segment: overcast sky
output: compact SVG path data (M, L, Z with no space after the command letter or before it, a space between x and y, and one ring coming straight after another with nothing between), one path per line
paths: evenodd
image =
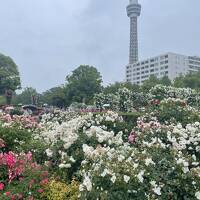
M35 88L40 92L50 88L64 83L66 75L81 64L88 64L97 67L103 76L104 84L112 83L116 81L122 81L125 76L125 66L128 62L129 30L129 20L126 14L126 7L129 1L127 0L0 0L0 52L13 58L19 67L23 87L27 86L31 86ZM190 55L200 55L200 0L138 0L142 5L142 12L139 21L139 58L145 58L167 52L172 52Z

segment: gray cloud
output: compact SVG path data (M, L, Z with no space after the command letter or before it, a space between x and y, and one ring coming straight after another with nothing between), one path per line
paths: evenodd
M125 8L129 0L83 0L79 1L69 0L20 0L16 1L10 0L0 0L1 4L0 9L0 16L1 20L0 31L1 35L0 40L0 52L8 55L12 57L18 65L22 78L23 86L32 86L41 91L60 84L64 83L65 76L71 71L81 64L88 64L96 66L101 73L106 84L116 81L122 81L124 78L124 67L128 61L129 23ZM199 22L200 18L200 14L199 10L200 4L200 0L166 0L168 1L154 0L148 1L144 0L140 0L142 7L142 13L139 19L139 34L140 58L144 58L166 52L170 51L185 54L200 55L200 44L199 40L200 30Z

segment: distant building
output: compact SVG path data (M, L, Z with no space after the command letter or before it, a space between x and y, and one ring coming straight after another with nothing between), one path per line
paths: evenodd
M154 75L158 78L162 78L164 76L168 76L172 80L173 80L182 73L184 75L191 72L195 72L200 70L200 57L192 56L186 56L178 54L172 53L168 53L147 59L138 62L138 41L137 20L140 15L141 11L141 6L138 2L138 0L129 0L129 4L127 7L127 14L130 19L130 34L129 57L129 63L126 67L126 81L136 84L142 84L145 80L149 78L150 75Z
M162 55L161 55L147 59L137 62L133 64L130 64L126 66L126 81L135 84L139 84L141 85L145 80L149 78L150 75L154 75L158 78L162 78L163 76L167 76L170 78L169 79L173 80L178 76L182 74L184 75L188 73L195 72L197 72L200 68L200 57L192 56L188 56L172 53L167 53Z

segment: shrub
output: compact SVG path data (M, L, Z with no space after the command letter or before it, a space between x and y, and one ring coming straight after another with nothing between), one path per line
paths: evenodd
M0 178L1 176L0 183L1 187L0 192L0 199L5 199L6 200L13 199L11 200L20 199L40 199L40 195L44 192L44 187L48 182L48 172L43 168L32 161L32 155L31 153L25 154L15 154L12 152L8 152L10 153L1 153L0 156Z
M38 137L45 141L49 147L46 151L53 172L61 177L66 180L71 180L73 176L77 176L81 163L84 159L84 154L82 146L84 143L89 144L95 148L98 144L115 146L123 143L123 140L127 140L129 132L132 128L126 129L129 127L117 113L111 112L106 113L98 114L91 114L91 113L80 116L76 118L65 121L64 120L62 124L56 123L53 128L50 122L50 129L47 128L37 135Z
M158 121L162 122L163 123L182 123L182 125L185 125L189 123L195 122L200 120L200 115L199 111L192 107L187 105L188 104L184 101L179 99L169 98L167 99L165 99L160 102L155 100L152 101L152 105L149 108L148 113L152 114L150 115L156 117L157 117Z
M74 180L72 180L71 184L66 184L62 182L58 181L54 179L51 179L49 183L46 188L46 191L43 196L43 199L50 200L76 200L78 199L79 191L79 183Z
M146 200L150 199L154 200L171 199L193 199L191 200L199 199L200 189L200 176L199 164L200 160L199 153L200 138L198 133L200 130L200 123L188 125L184 129L181 125L175 126L164 126L154 121L147 123L139 120L135 134L136 138L131 145L125 144L119 147L112 148L108 147L99 147L94 149L87 145L87 151L85 151L85 159L83 162L81 172L83 180L80 186L81 195L80 199L89 199L93 200L98 199L106 199L110 200L115 199L142 199Z

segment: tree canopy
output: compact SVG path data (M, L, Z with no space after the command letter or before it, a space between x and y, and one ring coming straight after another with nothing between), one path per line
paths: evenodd
M150 75L149 79L145 80L142 86L141 85L141 89L145 92L148 92L151 88L159 84L167 86L170 86L172 83L170 79L169 80L168 76L163 76L163 77L159 79L154 75Z
M48 103L47 104L62 108L63 107L66 105L66 98L65 91L64 87L53 87L55 88L51 88L51 89L44 92L41 97L41 101L44 103Z
M107 94L111 93L115 93L121 88L126 88L132 91L137 91L137 93L140 89L140 87L141 86L137 85L127 82L117 82L113 84L111 84L109 85L104 88L104 93Z
M87 65L82 65L80 66L72 72L72 74L67 76L66 79L65 92L67 99L68 104L73 102L77 102L82 103L82 102L86 103L90 103L95 93L96 93L100 92L102 88L101 84L102 82L102 78L100 74L95 67Z
M21 94L18 94L14 96L13 101L14 104L30 104L34 103L31 101L33 100L32 97L35 96L39 96L39 95L36 90L37 89L35 89L31 87L26 87L22 92Z
M200 71L198 71L198 72L186 74L185 76L182 75L178 77L174 80L174 86L177 87L186 87L186 88L188 87L193 89L197 89L200 90Z
M11 58L2 54L0 54L0 94L4 94L6 90L10 90L15 91L15 90L20 88L21 84L20 81L20 77L17 65L14 62Z

